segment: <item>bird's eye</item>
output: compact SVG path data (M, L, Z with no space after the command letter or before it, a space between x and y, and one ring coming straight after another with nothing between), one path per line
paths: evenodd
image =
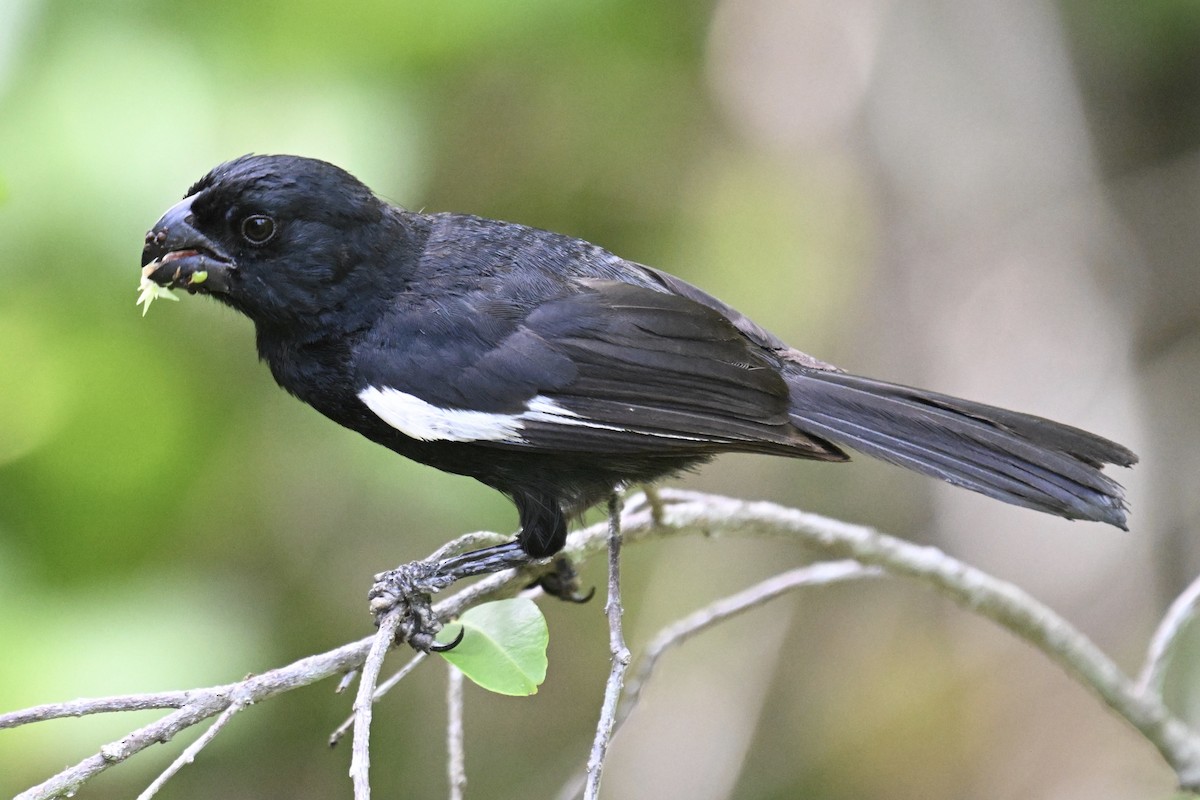
M271 217L259 214L247 216L241 223L241 235L252 245L263 245L275 236L276 229L275 222Z

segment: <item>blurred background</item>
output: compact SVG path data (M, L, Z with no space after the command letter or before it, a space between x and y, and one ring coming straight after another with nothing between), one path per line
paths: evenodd
M696 282L803 349L852 370L1066 420L1131 445L1143 463L1116 476L1130 488L1131 532L1040 516L861 459L843 467L731 456L674 484L794 505L935 545L1025 588L1071 619L1130 672L1168 602L1200 569L1200 418L1200 6L1193 1L765 0L396 1L2 0L0 21L0 711L80 696L186 688L230 681L369 634L365 595L373 572L422 556L457 533L514 527L512 507L482 486L409 463L327 422L280 391L255 358L251 324L203 298L158 304L144 320L134 305L143 232L212 165L247 152L292 152L334 161L406 208L473 212L569 233ZM1029 647L914 584L886 581L797 593L673 652L613 750L604 786L611 798L1168 798L1174 778L1150 746ZM516 701L467 688L468 797L549 799L585 761L608 665L601 602L545 605L552 632L549 679L536 697ZM325 738L350 709L328 682L245 711L162 796L303 798L348 797L348 747L329 752ZM634 653L666 621L811 555L787 543L687 540L626 550L628 627ZM373 777L379 797L443 796L443 669L430 662L376 711ZM0 733L0 796L36 783L155 715L62 721ZM85 789L87 798L132 797L196 733L111 771ZM1200 637L1190 635L1168 681L1171 704L1199 724Z

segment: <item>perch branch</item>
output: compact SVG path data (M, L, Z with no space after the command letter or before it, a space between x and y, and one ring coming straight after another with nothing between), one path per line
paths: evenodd
M670 503L665 510L664 523L671 528L698 528L714 533L737 529L742 534L792 535L829 556L853 558L863 564L879 566L892 574L913 578L940 591L968 610L995 621L1044 653L1144 735L1175 771L1182 789L1200 792L1200 738L1182 722L1171 715L1159 696L1141 694L1133 682L1095 644L1059 615L1017 587L973 568L933 547L916 545L869 529L768 503L743 501L677 490L661 490L662 497Z
M423 652L416 652L413 656L404 666L385 681L379 685L372 695L373 702L377 701L425 660L429 654ZM348 731L352 729L356 716L352 714L330 735L329 743L330 748L336 746Z
M1178 600L1154 637L1140 686L1126 675L1085 636L1050 609L1021 590L953 559L935 548L915 545L869 529L766 503L754 503L692 492L660 489L662 523L656 526L650 503L641 495L630 498L619 520L623 544L700 532L710 535L783 537L802 542L827 558L846 558L930 585L970 611L995 621L1045 654L1152 742L1175 772L1183 789L1200 791L1200 738L1166 708L1157 689L1168 655L1186 619L1198 604L1193 589ZM40 706L0 716L0 729L58 717L148 708L176 709L160 719L102 747L99 752L19 795L20 800L44 800L73 792L89 778L154 744L170 740L176 733L227 710L237 697L249 704L360 667L373 640L368 638L237 683L189 691L84 700ZM505 571L487 577L439 602L433 609L439 620L448 620L480 601L514 595L538 573ZM572 534L565 553L578 563L597 555L611 540L607 524L598 524Z
M585 792L585 800L597 800L604 765L614 728L617 706L623 686L625 673L631 659L624 637L622 620L623 612L620 596L620 557L622 541L622 526L620 500L614 493L608 501L608 589L605 611L609 627L611 666L592 749L586 767L588 777Z
M235 700L221 713L210 727L196 740L191 744L138 796L137 800L150 800L165 785L168 780L184 766L191 763L204 747L208 745L233 717L246 706L240 701Z
M660 658L669 650L682 644L692 637L727 620L800 588L825 585L859 579L880 577L886 573L877 567L865 567L856 561L824 562L794 569L771 577L732 595L721 598L664 627L651 639L639 661L638 667L627 685L625 699L618 711L615 732L619 730L639 702L642 690L651 678Z
M373 638L361 671L358 690L354 704L354 727L351 763L349 773L353 784L355 800L370 800L369 768L370 764L369 743L369 733L374 701L373 697L385 656L394 644L402 619L402 610L394 609L380 621L379 630Z
M193 692L187 691L137 694L124 696L72 700L65 702L39 705L0 716L0 729L13 728L32 723L68 717L76 717L94 714L174 708L183 708L193 700Z
M732 595L721 598L666 626L653 636L638 662L638 667L626 686L624 699L617 710L613 732L615 738L640 701L642 691L653 675L659 659L667 651L682 644L692 637L744 612L763 605L796 589L858 579L878 577L885 573L879 568L865 567L852 560L820 563L794 569L771 577ZM570 800L581 795L587 776L582 770L571 778L558 793L559 800Z
M239 682L186 691L86 699L44 705L0 715L0 729L56 718L108 712L162 708L178 708L174 712L100 748L98 752L20 794L16 800L43 800L72 794L89 779L153 745L170 741L176 734L225 711L237 696L244 698L246 705L254 704L273 696L357 669L363 664L374 637L368 637L324 653L304 658L293 663ZM522 578L510 570L489 576L443 600L433 608L439 619L446 620L481 602L513 595L522 589L528 578Z
M466 785L464 733L463 720L463 700L464 682L463 673L452 664L447 664L448 675L447 690L447 709L448 713L447 734L447 743L449 791L450 800L463 800Z

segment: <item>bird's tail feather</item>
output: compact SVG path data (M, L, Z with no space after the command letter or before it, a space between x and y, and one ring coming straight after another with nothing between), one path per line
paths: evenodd
M860 452L1006 502L1069 518L1103 521L1125 529L1126 511L1122 487L1100 471L1104 464L1132 465L1138 458L1126 448L1088 432L1040 418L940 394L838 372L797 368L787 373L792 398L791 419L801 430Z

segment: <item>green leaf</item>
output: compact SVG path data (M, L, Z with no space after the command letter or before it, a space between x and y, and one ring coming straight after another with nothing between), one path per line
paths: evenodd
M515 598L480 605L465 612L458 621L466 631L463 639L454 649L440 654L482 688L504 695L523 696L534 694L545 678L547 666L548 627L540 609L531 599ZM439 643L450 643L458 633L457 625L450 625L437 636Z

